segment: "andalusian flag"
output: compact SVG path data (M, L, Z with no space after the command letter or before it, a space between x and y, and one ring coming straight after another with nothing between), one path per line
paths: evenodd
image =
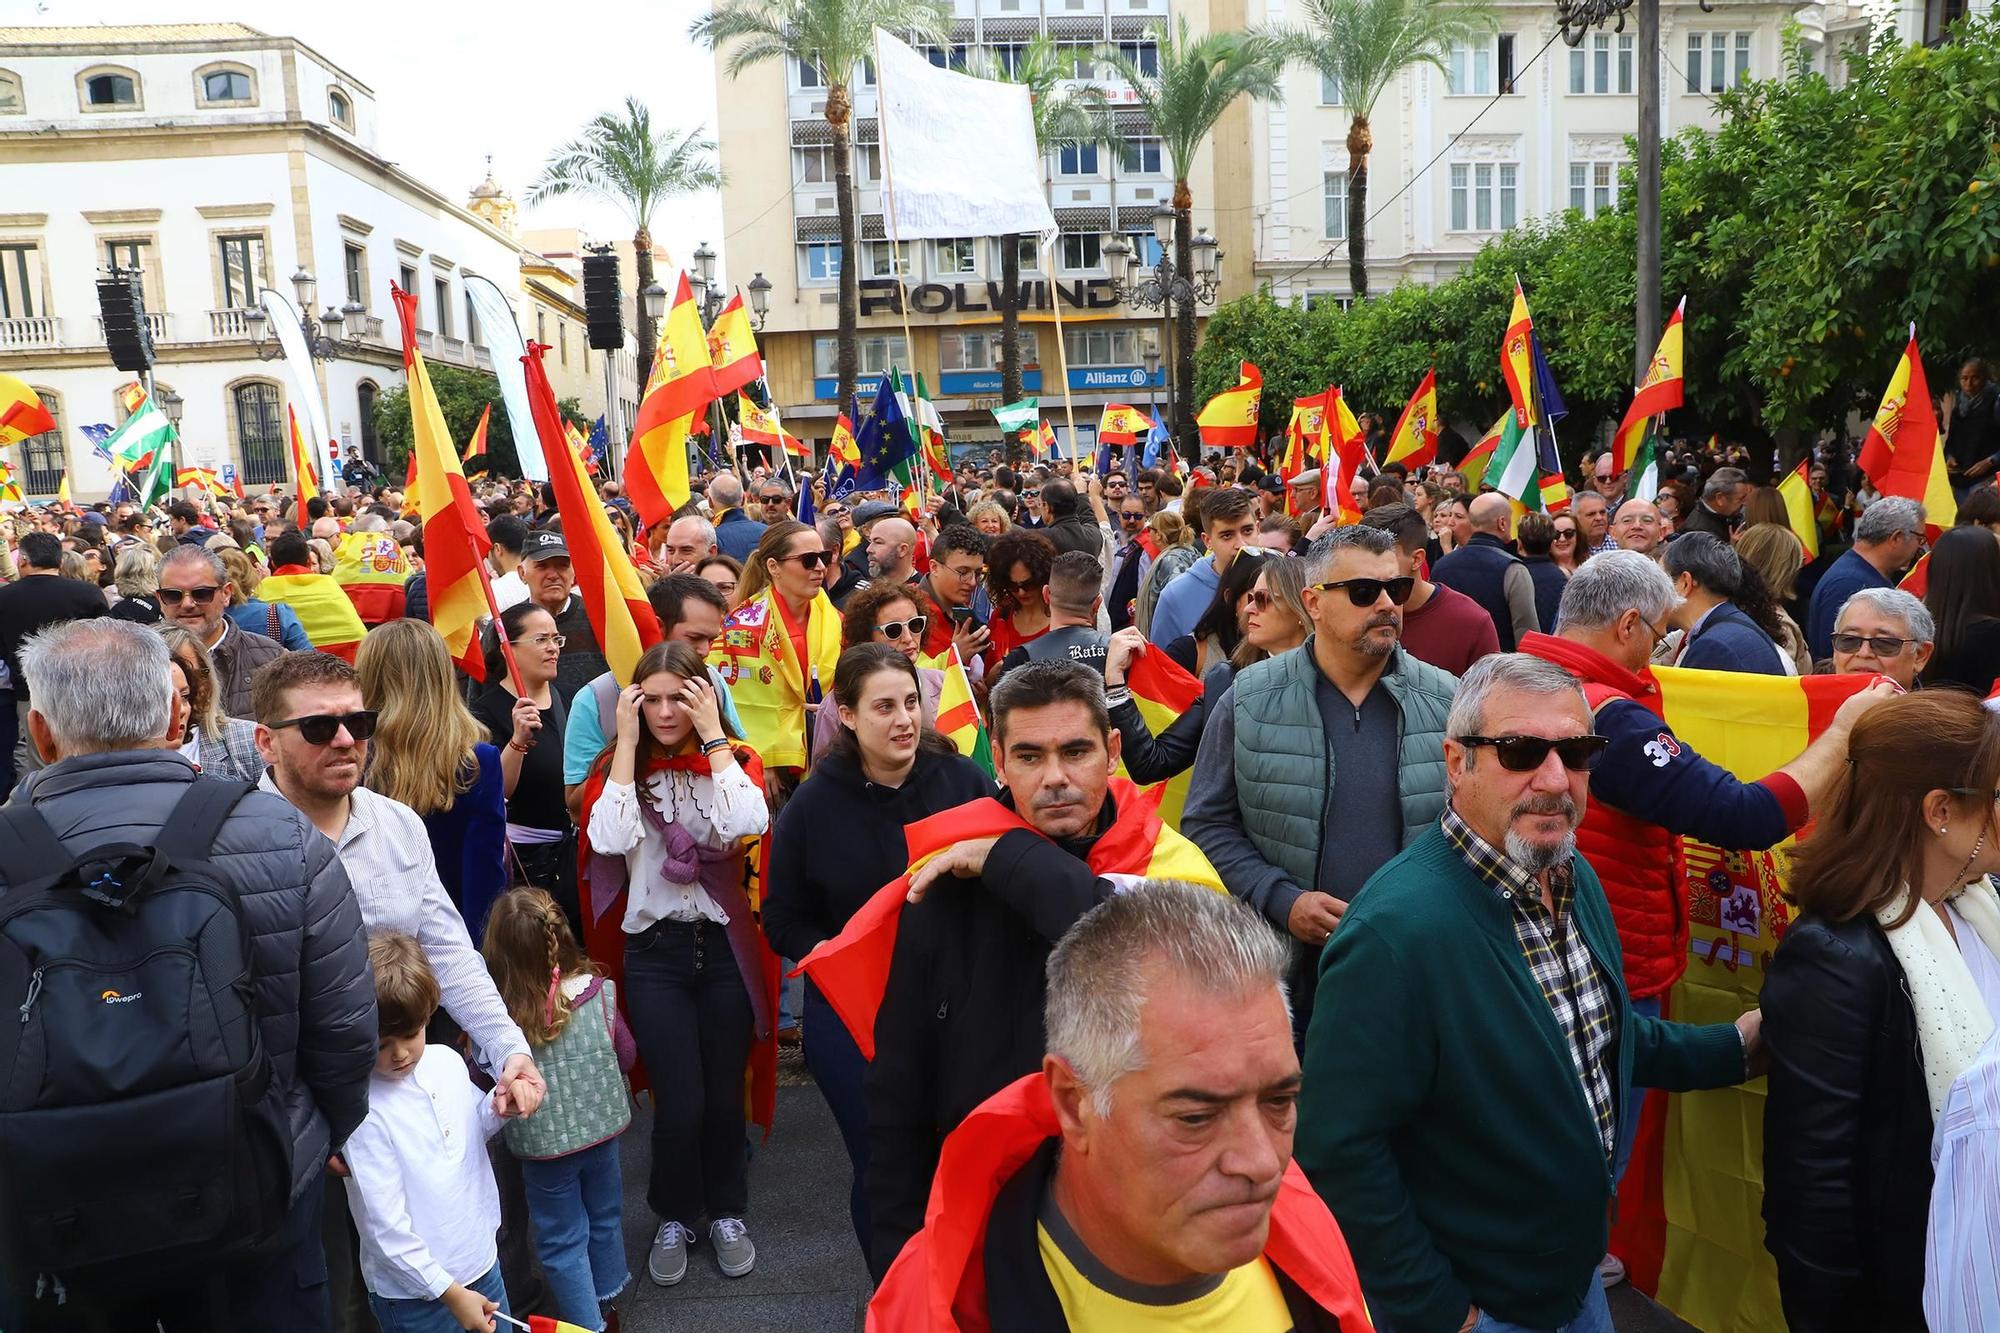
M56 422L41 401L39 395L22 380L14 376L0 373L0 447L57 429Z
M1524 503L1530 495L1538 492L1538 474L1533 432L1520 426L1518 412L1510 412L1502 423L1501 433L1485 472L1484 481L1506 496Z
M1764 1089L1759 1080L1738 1088L1684 1094L1646 1093L1630 1166L1621 1185L1610 1250L1624 1260L1631 1282L1688 1322L1711 1333L1757 1333L1786 1327L1761 1217ZM1789 864L1782 848L1758 853L1721 849L1684 839L1685 903L1692 941L1688 970L1667 997L1666 1017L1692 1023L1728 1023L1756 1005L1770 959L1794 911L1783 896ZM1874 679L1867 675L1792 677L1656 668L1660 710L1680 742L1748 782L1793 761L1830 722L1839 705Z
M1161 735L1201 698L1204 691L1201 680L1189 673L1164 652L1154 649L1135 656L1127 667L1127 684L1134 702L1153 736ZM1192 775L1191 768L1142 790L1147 799L1154 803L1162 821L1170 828L1178 831ZM1120 776L1127 776L1122 760L1116 771Z
M490 421L491 407L489 402L482 409L482 414L462 455L463 468L468 475L486 470L489 460L488 447L488 433Z
M169 436L167 441L155 448L143 465L144 473L138 480L139 502L142 508L152 506L170 493L175 473L171 443L174 436Z
M419 522L422 529L430 622L443 638L455 664L474 680L485 681L485 661L478 631L480 618L498 614L485 587L484 560L489 545L423 358L416 345L417 297L392 284L390 293L400 322L412 431L411 457L417 485L409 495L420 495Z
M1435 457L1440 426L1434 367L1428 371L1404 408L1391 435L1383 464L1401 463L1413 469L1428 463Z
M178 435L170 420L142 390L136 406L131 409L131 415L104 442L104 448L110 455L115 466L128 471L151 467L157 457L169 454ZM173 470L170 464L165 478L171 483Z
M292 405L287 403L289 463L292 471L299 513L303 515L305 503L320 494L317 484L312 451L303 434L297 414Z
M1809 476L1810 457L1801 460L1800 464L1778 484L1777 489L1786 509L1788 525L1801 543L1807 562L1816 559L1820 551L1815 501L1810 489Z
M1684 400L1683 321L1685 300L1683 296L1662 334L1644 380L1638 388L1612 443L1614 474L1623 474L1643 465L1642 452L1650 440L1652 426L1665 412L1681 407Z
M1345 399L1343 390L1337 387L1328 390L1328 409L1323 416L1322 435L1322 480L1324 508L1335 512L1342 524L1357 523L1361 516L1353 498L1352 483L1365 456L1365 438L1357 419Z
M643 530L668 520L690 497L687 442L693 420L719 395L716 389L707 339L684 271L678 275L675 299L662 328L649 379L637 412L625 467L627 492L639 514ZM562 441L561 430L543 446ZM572 471L575 465L566 463L562 471ZM558 473L552 462L551 478Z
M1501 367L1513 405L1516 424L1524 433L1538 421L1534 401L1531 343L1533 324L1523 291L1517 278L1508 326L1503 341Z
M1510 408L1473 446L1459 463L1457 470L1465 478L1467 494L1476 495L1484 482L1513 416Z
M993 409L993 416L1003 431L1012 434L1032 428L1039 416L1039 400L1037 396L1032 396Z
M953 741L959 752L979 764L990 777L995 773L989 736L975 701L968 676L954 646L949 648L934 663L943 673L935 730Z
M621 686L630 684L634 667L647 648L660 641L661 629L631 563L585 471L583 462L565 440L559 412L541 360L547 347L535 343L523 358L530 408L553 488L578 592L582 594L588 617L615 679ZM642 459L636 439L627 466ZM688 287L684 274L680 285L684 295ZM682 475L685 479L685 459L682 455Z
M909 825L905 828L909 857L907 873L876 892L835 938L820 943L793 971L810 977L848 1028L865 1058L873 1060L875 1018L881 1002L911 875L936 855L960 841L995 836L1018 830L1035 831L1025 820L997 800L981 798ZM1151 878L1176 879L1227 892L1203 854L1192 844L1164 824L1146 795L1124 778L1113 777L1108 796L1115 804L1118 818L1090 849L1086 862L1095 874L1126 886ZM940 698L940 730L947 701Z
M950 468L943 421L929 395L923 375L920 371L916 377L913 425L918 435L920 450L926 466L934 478L948 485L953 483L954 477Z
M1246 447L1256 443L1262 379L1260 370L1247 360L1240 363L1238 385L1219 393L1203 406L1196 418L1202 444L1219 447Z
M738 391L764 377L764 365L758 350L753 326L739 292L724 305L707 334L709 357L712 366L716 397Z
M1098 426L1098 438L1100 445L1133 445L1146 425L1145 415L1134 408L1124 404L1108 404L1103 408Z
M1913 325L1907 345L1870 426L1857 461L1861 469L1881 493L1917 500L1925 506L1926 524L1932 539L1956 524L1956 502L1948 480L1936 421Z

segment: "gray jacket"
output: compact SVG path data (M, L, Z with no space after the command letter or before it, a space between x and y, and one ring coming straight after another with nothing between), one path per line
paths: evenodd
M291 806L270 794L252 791L237 805L217 837L211 862L237 890L249 933L263 1041L284 1098L293 1138L293 1199L324 1168L329 1153L366 1117L368 1084L378 1045L376 1005L359 908L334 846ZM29 801L67 847L78 850L113 842L151 843L196 774L191 766L172 751L119 751L66 759L27 777L11 799Z

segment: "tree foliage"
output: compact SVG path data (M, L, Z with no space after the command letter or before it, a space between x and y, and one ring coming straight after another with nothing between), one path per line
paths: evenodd
M522 476L517 448L496 377L481 371L427 362L427 369L454 446L462 455L484 409L492 408L488 431L488 470L497 476ZM407 385L381 392L374 403L374 421L384 478L401 480L413 445L412 422ZM563 419L588 432L589 423L582 414L578 398L561 399L557 407Z

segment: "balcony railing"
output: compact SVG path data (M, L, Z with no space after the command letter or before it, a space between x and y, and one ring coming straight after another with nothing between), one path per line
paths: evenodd
M492 358L489 348L483 344L474 343L471 348L473 365L479 369L492 370Z
M61 343L61 319L53 316L0 319L0 350L55 347Z
M437 340L438 355L442 358L461 364L467 361L467 345L464 340L448 335L440 335Z
M214 340L232 340L247 339L252 336L249 307L209 310L210 334Z
M164 343L168 340L167 329L168 321L166 312L148 312L144 315L154 344ZM100 338L105 337L104 321L101 315L96 318Z
M414 341L418 350L427 353L433 352L433 331L421 328L414 330Z

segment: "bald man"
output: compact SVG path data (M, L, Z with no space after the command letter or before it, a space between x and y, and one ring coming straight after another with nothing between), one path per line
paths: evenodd
M1540 628L1531 573L1511 548L1513 515L1510 500L1495 492L1473 497L1469 507L1471 533L1465 545L1445 555L1431 572L1433 581L1468 596L1492 617L1502 652L1513 652L1521 637Z
M328 515L313 522L310 535L314 539L327 541L331 546L338 546L341 536L339 521Z
M907 520L899 517L879 519L873 526L867 539L866 554L870 583L888 581L902 583L911 581L916 576L913 561L917 531Z
M1664 539L1665 526L1655 505L1647 500L1631 499L1619 505L1610 527L1610 537L1622 549L1635 551L1650 557L1656 557Z

